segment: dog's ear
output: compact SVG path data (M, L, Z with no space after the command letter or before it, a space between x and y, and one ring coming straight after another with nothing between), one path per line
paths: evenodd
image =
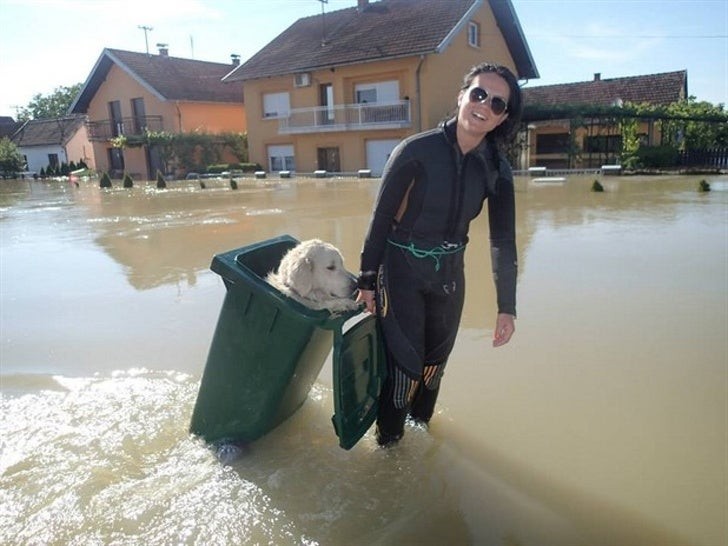
M294 263L288 273L288 285L297 291L302 296L306 296L313 290L313 270L314 264L310 257L306 256Z

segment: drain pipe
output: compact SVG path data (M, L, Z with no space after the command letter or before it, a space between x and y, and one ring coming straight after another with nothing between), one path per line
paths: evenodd
M420 76L421 68L423 64L425 59L425 55L420 55L420 59L418 65L416 69L416 86L417 108L417 131L418 133L422 131L422 121L421 116L422 116L421 93L421 87Z
M175 107L177 112L178 122L178 131L182 133L182 113L179 105L179 101L175 101Z

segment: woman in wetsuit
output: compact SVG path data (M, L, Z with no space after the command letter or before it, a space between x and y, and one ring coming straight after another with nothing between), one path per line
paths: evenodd
M501 149L517 129L522 111L521 93L516 77L506 67L485 63L473 67L465 76L458 98L457 115L437 128L406 138L394 149L384 169L381 185L361 255L358 301L364 302L368 311L377 314L382 328L388 363L388 376L380 395L377 422L377 442L384 447L402 438L407 413L417 421L428 423L433 413L443 372L456 337L464 301L464 254L470 222L479 214L487 198L492 262L498 305L493 347L507 344L514 332L517 261L515 239L515 213L513 179L510 167Z

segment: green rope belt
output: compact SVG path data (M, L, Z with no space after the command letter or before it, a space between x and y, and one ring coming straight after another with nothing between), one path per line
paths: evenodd
M404 244L388 239L388 243L399 248L409 251L414 257L419 259L429 257L435 259L435 271L440 271L440 257L447 255L454 254L465 249L465 244L455 243L444 243L437 247L430 249L425 249L417 248L414 243Z

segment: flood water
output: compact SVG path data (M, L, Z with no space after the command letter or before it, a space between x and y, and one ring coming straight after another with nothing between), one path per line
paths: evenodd
M101 191L95 183L0 181L0 408L0 544L398 545L417 544L536 546L605 545L723 545L727 543L728 283L728 177L603 177L604 194L589 191L594 177L570 178L562 184L516 180L520 263L517 332L508 347L490 347L495 311L485 214L474 223L466 256L468 288L464 320L429 431L408 423L404 440L392 450L377 449L371 430L350 452L340 449L330 421L333 410L330 362L326 363L305 405L289 420L253 445L244 457L223 467L201 441L188 435L189 421L225 290L220 277L209 270L212 255L282 234L328 240L342 249L348 268L354 272L379 180L243 180L234 191L223 181L170 183L167 190L157 190L152 183ZM700 178L710 181L713 192L697 192Z

